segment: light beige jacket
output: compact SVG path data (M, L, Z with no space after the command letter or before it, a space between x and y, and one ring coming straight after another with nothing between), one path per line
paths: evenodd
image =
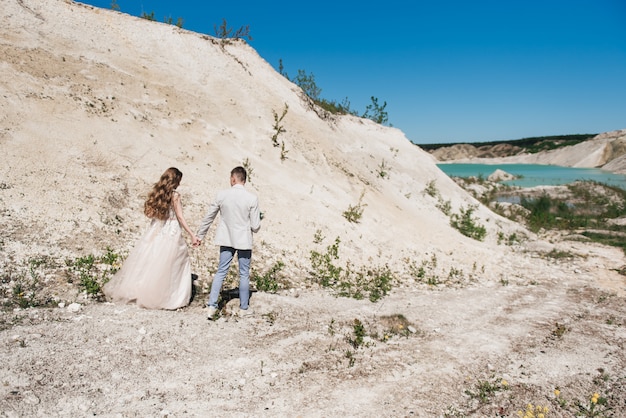
M252 249L253 239L253 233L260 231L260 212L257 196L249 192L240 184L235 184L229 189L223 190L218 193L216 198L211 204L207 213L203 219L196 235L201 240L203 240L209 228L219 212L221 218L217 227L214 241L215 245L232 247L232 248L244 250Z

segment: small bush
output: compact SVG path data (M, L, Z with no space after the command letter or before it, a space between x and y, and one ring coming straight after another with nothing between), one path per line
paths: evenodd
M87 293L87 295L98 297L102 295L102 286L107 283L114 274L118 271L121 259L120 255L115 253L108 246L105 253L101 256L88 255L72 260L66 260L69 276L68 281L72 283L74 278L78 278L78 285L80 289Z
M214 25L215 37L222 39L226 44L231 39L241 39L245 38L252 42L252 38L250 34L249 25L243 26L236 30L228 26L226 19L223 19L220 26Z
M386 163L384 159L383 159L381 163L378 167L377 173L379 177L384 179L389 177L389 167Z
M425 193L432 197L439 197L439 193L438 189L436 185L436 181L435 180L431 180L427 185L425 189L424 190Z
M53 298L48 294L45 279L45 274L58 269L58 264L49 257L44 256L37 258L30 258L26 265L20 264L16 265L14 269L9 270L0 277L0 298L3 307L10 308L23 308L47 306L53 302Z
M362 267L357 270L353 269L352 264L347 262L345 268L335 265L335 261L339 259L339 247L340 239L337 237L334 244L328 246L325 253L320 253L316 251L311 251L311 257L310 257L312 269L311 274L312 279L323 287L328 287L337 290L338 296L349 297L357 299L362 299L367 298L372 302L378 301L389 293L395 280L394 274L391 271L388 266L371 268Z
M328 287L336 284L339 280L342 268L334 265L334 261L339 259L338 250L340 240L337 236L333 245L328 246L323 254L316 251L311 251L310 258L312 269L312 275L313 279L324 287Z
M383 125L388 123L388 114L385 110L387 103L386 101L381 105L378 104L378 99L372 95L371 99L372 103L369 105L367 105L364 113L361 117L369 119L379 124Z
M353 326L353 333L354 337L350 336L346 337L348 342L354 349L358 349L364 345L364 338L366 335L365 328L362 322L358 319L354 319Z
M486 230L484 226L477 224L474 218L472 218L472 214L476 208L475 206L470 206L466 209L460 207L460 214L453 214L451 217L451 226L460 231L464 235L479 241L482 241L486 235Z
M253 279L256 284L257 290L270 293L277 293L279 286L279 280L278 275L280 271L284 268L285 264L281 261L277 261L264 275L253 274Z
M364 191L360 197L358 203L355 205L349 205L348 209L342 214L345 219L352 223L358 223L362 216L364 209L367 205L362 203L362 200L364 196Z
M488 402L492 396L494 396L498 391L507 390L509 389L509 385L505 380L501 379L492 379L491 381L487 380L478 380L475 386L474 390L466 390L465 393L474 399L478 399L483 404Z
M272 110L274 121L273 129L274 131L271 138L273 146L276 147L280 146L278 139L279 135L287 131L282 124L283 119L284 119L288 112L288 106L285 102L285 106L280 116L278 114L275 110Z

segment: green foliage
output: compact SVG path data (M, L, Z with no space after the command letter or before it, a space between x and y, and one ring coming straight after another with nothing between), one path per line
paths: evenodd
M299 69L297 75L293 81L296 85L302 89L305 94L315 102L319 101L320 96L321 92L321 88L318 87L316 83L314 74L306 74L305 70Z
M590 139L598 134L576 134L574 135L546 136L538 137L533 137L514 140L509 140L482 142L476 142L471 144L476 147L500 145L501 144L509 144L521 148L526 152L533 153L544 150L548 150L576 144ZM455 145L459 143L437 143L435 144L419 144L419 147L425 150L430 151Z
M516 244L520 244L521 240L515 232L511 234L507 237L502 231L498 232L498 239L497 241L498 245L502 244L504 242L505 244L510 246Z
M289 76L288 75L285 71L282 59L279 59L279 69L278 67L279 74L280 74L289 80Z
M389 293L395 280L395 277L388 266L380 267L354 269L351 263L347 263L345 268L335 264L339 258L339 246L340 240L338 236L333 244L328 246L325 253L320 253L316 251L311 251L311 278L322 286L336 290L338 296L360 299L368 298L372 302L378 301Z
M252 166L251 165L249 158L246 158L242 163L242 165L246 171L247 177L247 182L252 182L251 177L251 176L253 172L254 171Z
M285 161L283 160L287 159L287 154L289 151L285 148L285 144L284 141L281 141L281 152L280 157L281 161Z
M345 219L352 223L358 223L363 215L364 207L368 205L361 203L364 196L364 192L363 191L356 205L349 205L348 209L342 214Z
M557 322L556 321L555 326L555 327L552 332L551 335L556 338L562 338L570 329L566 327L566 326Z
M121 258L118 254L114 253L112 249L107 247L105 254L100 256L89 255L66 261L69 276L68 281L72 283L74 278L78 278L78 284L79 288L91 296L100 297L102 291L102 287L118 270Z
M339 259L339 255L338 255L340 240L337 236L334 243L328 246L323 254L316 251L311 251L310 259L312 268L312 275L313 279L323 286L326 287L333 286L338 283L342 271L342 267L335 266L334 262Z
M322 90L317 84L313 73L307 74L305 70L299 69L297 74L292 81L285 70L282 59L279 59L279 65L278 70L281 75L290 80L303 90L304 94L312 100L317 105L324 110L335 115L341 115L348 114L358 116L358 111L351 109L350 100L346 97L341 102L325 99L321 97ZM376 102L376 107L370 104L369 114L374 116L374 111L380 109ZM386 104L382 108L382 112L386 118L387 113L383 111ZM368 113L367 108L365 113Z
M320 107L329 112L333 114L349 114L357 116L357 111L350 109L350 103L347 97L340 103L333 100L327 100L322 98L315 102L320 106Z
M353 336L346 337L347 342L355 349L357 349L364 346L364 338L366 335L365 328L363 324L360 320L355 318L353 322Z
M439 191L436 185L436 181L435 180L431 180L427 185L424 190L425 193L432 197L438 197L440 196Z
M473 390L467 390L464 392L473 399L478 399L480 403L486 404L498 391L506 390L510 389L507 383L501 379L492 379L491 381L485 380L479 380L477 381Z
M314 240L312 241L316 244L317 244L321 243L324 239L326 237L324 237L322 232L321 229L317 229L314 235Z
M280 271L284 268L285 264L281 261L278 261L266 272L262 276L254 273L252 278L256 285L256 289L260 291L271 293L277 293L279 286L279 275Z
M143 11L142 12L140 16L141 18L152 21L156 21L154 11L153 11L149 14Z
M376 302L386 296L391 289L394 280L394 276L388 266L372 268L368 268L362 267L358 270L354 270L351 264L347 263L344 272L341 276L337 286L339 296L349 297L360 300L366 297L372 302Z
M530 214L528 218L528 224L530 229L535 232L542 228L549 228L557 226L557 217L553 210L553 201L549 196L544 194L537 199L530 199L522 198L521 205L530 211Z
M389 167L386 163L384 159L383 159L381 163L378 167L377 173L379 177L383 178L388 178L389 176Z
M413 261L407 260L409 271L413 277L417 282L424 282L429 285L437 285L439 281L438 275L435 272L438 263L437 258L435 254L433 254L430 259L423 260L419 266Z
M228 44L228 40L236 39L241 39L245 38L251 41L253 40L250 33L249 25L242 26L236 30L229 26L226 20L224 18L219 26L214 25L215 36L220 39L227 42Z
M608 231L604 232L598 231L585 231L581 234L587 237L596 242L606 245L617 247L622 249L626 255L626 239L623 232L614 232Z
M624 217L626 213L626 190L591 181L574 182L567 186L570 195L562 197L552 197L546 194L542 195L537 198L522 198L520 204L531 212L526 221L529 229L536 232L542 229L555 229L574 230L596 242L621 248L626 254L626 241L624 237L626 227L609 222L609 220Z
M22 309L33 307L47 306L53 302L52 298L47 293L45 278L46 273L54 273L57 267L56 263L48 257L43 256L36 258L30 258L25 265L17 263L12 269L7 269L0 278L0 298L4 307L11 308L17 307Z
M450 200L444 201L436 185L435 180L431 180L424 189L423 193L428 195L437 199L436 207L443 213L447 216L450 216L451 210L451 204Z
M278 114L275 110L272 110L274 121L273 129L274 131L271 138L273 146L277 148L280 144L278 140L279 135L287 131L282 124L282 122L288 112L288 104L285 102L285 106L280 116Z
M379 105L376 97L372 96L371 99L372 103L366 106L365 112L362 116L363 118L367 118L379 124L383 125L388 122L388 115L385 109L388 103L384 101L383 105Z
M450 219L451 226L460 231L464 235L479 241L482 241L486 235L486 230L484 226L477 224L474 218L472 218L472 214L476 208L476 206L470 206L466 209L460 207L460 214L453 214Z
M594 393L590 399L590 400L586 402L578 401L575 404L578 409L577 417L604 417L613 416L611 413L613 408L609 407L607 398L599 395L598 393Z
M173 18L170 16L164 18L164 23L170 24L174 24L176 26L180 28L184 27L183 26L184 21L182 17L179 17L177 18L175 24Z

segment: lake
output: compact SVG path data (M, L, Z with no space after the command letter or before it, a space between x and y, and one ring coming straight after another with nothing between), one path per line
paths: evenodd
M591 168L577 168L547 165L527 164L490 164L449 163L445 164L436 164L440 169L449 176L454 177L460 177L481 176L486 178L496 170L500 169L508 173L522 177L518 179L509 181L504 181L501 183L505 184L523 187L530 187L542 185L559 185L571 183L580 180L589 180L611 185L626 190L626 175L616 174L599 169Z

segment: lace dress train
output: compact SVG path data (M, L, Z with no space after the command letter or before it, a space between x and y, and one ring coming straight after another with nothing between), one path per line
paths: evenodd
M164 221L153 219L150 225L129 255L122 267L109 282L104 285L103 292L110 301L125 303L135 303L139 306L150 309L165 309L172 310L188 305L190 301L192 290L191 268L187 245L182 236L182 230L173 212L169 219Z

